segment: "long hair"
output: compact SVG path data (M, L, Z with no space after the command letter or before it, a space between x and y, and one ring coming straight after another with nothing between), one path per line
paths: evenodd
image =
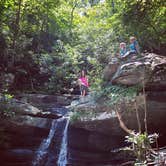
M86 77L86 71L85 70L81 70L80 76L82 77Z

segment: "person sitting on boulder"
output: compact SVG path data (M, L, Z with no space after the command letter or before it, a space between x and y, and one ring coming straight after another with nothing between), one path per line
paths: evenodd
M82 70L81 73L81 75L79 79L78 78L78 82L80 87L81 96L86 96L88 91L89 83L88 82L88 78L87 78L84 70Z
M123 42L121 43L120 44L120 53L119 51L120 57L123 57L127 52L126 45L127 44Z
M129 44L130 51L128 52L135 54L140 54L140 51L138 43L135 37L133 36L131 37L130 38L130 46Z

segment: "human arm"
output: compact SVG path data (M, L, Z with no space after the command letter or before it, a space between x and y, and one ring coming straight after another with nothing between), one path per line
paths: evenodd
M77 81L79 86L81 86L81 80L79 78Z

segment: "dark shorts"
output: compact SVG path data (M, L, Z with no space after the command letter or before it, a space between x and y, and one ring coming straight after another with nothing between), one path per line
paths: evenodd
M80 86L80 90L82 93L85 89L86 95L88 91L88 87L87 87L83 85Z

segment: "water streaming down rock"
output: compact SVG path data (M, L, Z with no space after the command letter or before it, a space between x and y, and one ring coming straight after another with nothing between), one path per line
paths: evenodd
M47 156L48 150L53 137L57 127L58 123L59 120L53 120L52 123L51 128L49 134L47 138L43 140L40 146L37 151L37 153L33 162L32 163L33 166L40 166L44 164L41 164L45 161L44 160Z
M68 137L67 139L68 135L68 130L69 122L69 118L67 118L66 121L66 125L64 130L63 135L61 146L60 153L59 152L58 163L57 161L58 166L66 166L67 164L67 141Z

